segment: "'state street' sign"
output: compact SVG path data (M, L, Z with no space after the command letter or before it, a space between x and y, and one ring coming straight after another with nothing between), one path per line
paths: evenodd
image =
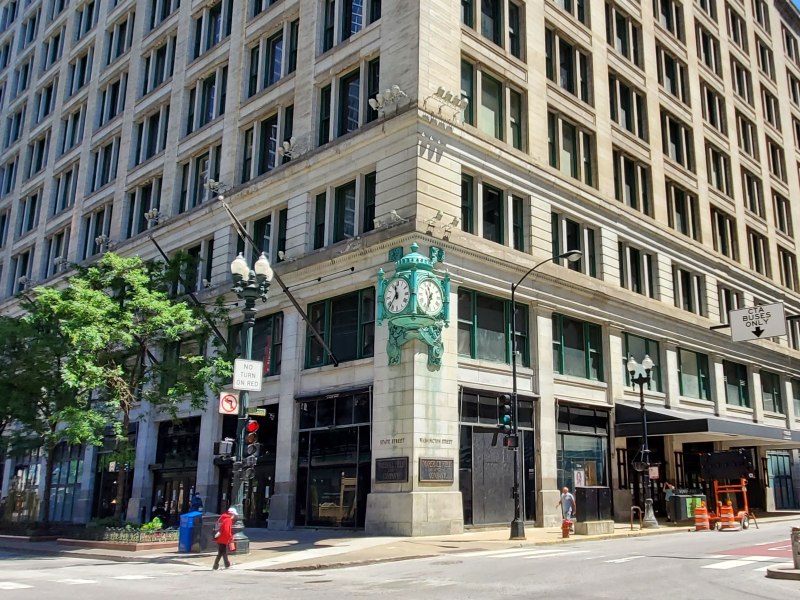
M263 362L253 360L235 359L234 364L233 385L233 389L244 391L261 391L262 387L263 371Z
M731 329L731 341L747 341L781 336L786 335L786 323L783 303L765 304L729 312L729 321Z

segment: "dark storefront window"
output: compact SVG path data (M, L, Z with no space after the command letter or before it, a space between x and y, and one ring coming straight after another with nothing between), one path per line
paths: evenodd
M177 526L179 522L179 515L188 511L191 497L195 490L201 419L200 417L192 417L183 420L162 422L159 426L154 475L153 507L159 506L164 508L167 513L166 526Z
M72 445L62 442L55 448L52 470L52 484L50 500L50 520L57 522L72 522L75 502L81 492L81 480L83 469L84 446L80 445Z
M479 525L505 522L513 518L513 504L505 494L498 494L498 490L510 489L513 484L513 453L504 447L498 427L500 412L499 394L462 391L459 409L460 420L459 463L459 481L462 498L465 524ZM529 521L535 518L536 493L533 424L533 400L520 397L518 409L523 476L521 481L524 518Z
M95 477L92 516L99 519L114 516L117 501L119 477L120 472L125 471L125 492L123 496L123 505L122 514L124 514L132 492L134 461L138 428L138 423L130 423L127 444L118 444L116 436L112 431L108 431L104 437L102 446L98 449L95 464Z
M40 501L38 491L40 477L45 476L41 471L42 450L38 448L21 454L15 454L12 449L11 456L13 463L13 472L9 474L11 476L5 512L5 519L12 521L34 521L38 519Z
M559 488L566 486L572 489L583 486L609 486L608 472L609 450L608 442L609 428L609 412L602 410L560 404L558 412L557 467L557 479Z
M369 391L354 393L335 394L325 397L299 401L300 415L297 488L296 521L297 526L364 527L366 511L366 499L371 486L371 396Z

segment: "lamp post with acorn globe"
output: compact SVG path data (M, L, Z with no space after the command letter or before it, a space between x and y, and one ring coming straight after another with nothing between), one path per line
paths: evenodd
M651 496L649 471L650 465L650 453L648 441L647 422L647 415L644 396L644 386L651 383L651 374L654 364L650 356L646 354L641 364L642 373L639 368L640 366L632 355L628 358L627 369L630 377L631 385L639 385L640 401L640 408L642 420L642 443L640 451L633 463L633 469L641 474L644 487L644 507L643 528L655 528L659 527L653 511L653 501Z
M266 256L263 252L251 269L241 252L232 262L230 266L233 283L232 290L240 298L244 300L243 319L240 341L242 358L252 360L253 329L255 322L255 302L259 298L266 303L267 293L274 273ZM244 488L243 467L245 447L245 432L247 420L248 391L241 391L237 414L236 450L233 466L233 481L232 485L233 505L237 512L233 527L237 553L245 554L249 552L249 540L244 533L243 512Z

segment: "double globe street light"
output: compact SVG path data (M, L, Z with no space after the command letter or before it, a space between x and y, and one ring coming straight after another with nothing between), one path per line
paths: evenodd
M252 344L256 312L255 304L258 297L266 303L269 288L274 274L266 255L262 253L251 269L243 254L239 253L230 266L233 283L232 291L245 303L243 314L244 318L240 338L241 354L244 359L251 360L253 351ZM244 533L243 513L244 488L243 467L245 447L245 432L247 420L248 391L241 391L237 414L236 452L233 467L233 506L237 512L233 527L237 553L245 554L249 552L249 540Z
M653 501L651 496L649 471L650 467L650 452L648 443L647 420L647 415L644 396L644 386L651 384L651 374L654 364L650 356L646 354L641 364L642 373L635 358L631 355L627 363L627 370L630 377L631 385L639 385L640 401L640 410L642 417L642 444L639 454L633 462L633 468L642 475L644 486L644 514L642 526L646 528L655 528L659 527L653 511Z
M517 288L522 284L524 280L538 268L554 259L548 258L536 264L525 273L517 282L511 286L511 326L512 348L512 401L513 421L512 434L514 443L510 446L513 451L513 485L512 492L514 503L514 518L510 525L510 540L525 539L524 521L522 517L519 468L519 453L518 420L519 416L517 386L517 336L515 295ZM566 260L570 262L576 262L582 258L582 251L574 249L558 255L555 260Z

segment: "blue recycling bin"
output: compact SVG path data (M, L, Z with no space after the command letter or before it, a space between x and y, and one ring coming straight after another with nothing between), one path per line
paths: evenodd
M203 513L198 511L192 511L184 514L180 516L179 537L179 546L178 551L182 553L187 553L192 552L192 548L198 541L200 530L202 526L202 519Z

